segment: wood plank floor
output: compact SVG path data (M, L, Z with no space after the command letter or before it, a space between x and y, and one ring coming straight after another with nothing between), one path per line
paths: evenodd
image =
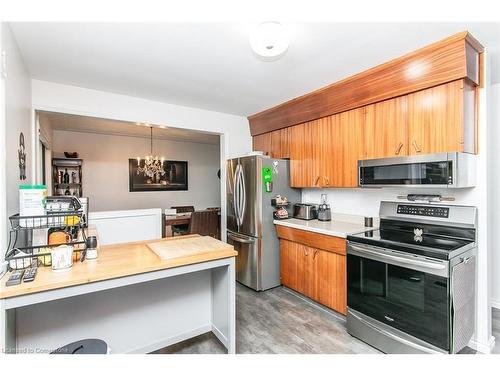
M256 292L237 283L236 294L236 323L237 353L252 353L269 354L273 353L292 354L352 354L356 353L369 354L382 353L372 347L351 336L346 332L344 320L340 316L325 309L321 308L285 289L280 287L263 292ZM226 353L226 349L215 337L212 333L208 333L159 350L154 354L218 354ZM500 354L500 310L493 309L493 332L497 343L494 352ZM474 353L472 349L466 348L463 353Z

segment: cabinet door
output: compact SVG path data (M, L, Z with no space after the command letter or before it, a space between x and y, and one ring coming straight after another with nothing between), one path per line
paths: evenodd
M281 283L287 287L312 298L315 296L315 292L316 284L313 276L314 274L314 262L313 255L314 249L298 243L282 239L280 242L280 269Z
M318 120L313 121L291 127L290 158L290 185L293 187L318 187L320 179L319 170L319 152L318 141L320 129Z
M290 241L284 240L280 240L280 269L281 283L286 286L292 289L297 290L299 282L298 279L299 262L303 261L298 257L302 257L300 250L300 245L296 243Z
M277 130L271 132L271 157L276 158L290 158L290 128L286 128Z
M315 298L318 302L343 314L346 314L346 256L322 250L315 250L314 256L314 262L316 291Z
M325 158L323 170L323 174L331 180L331 187L358 187L358 160L363 158L364 150L364 108L359 108L331 116L330 119L324 126L331 127L331 132L322 140L323 148L323 158Z
M263 151L265 155L271 155L272 150L271 133L265 133L255 136L254 135L252 139L253 141L253 150L256 151Z
M292 252L292 246L290 241L284 240L280 240L280 273L281 283L286 286L292 288L296 285L296 269L294 259L294 255Z
M459 151L464 151L463 102L464 104L463 85L463 80L453 82L417 92L408 95L408 120L409 142L409 154L412 155Z
M271 151L270 156L274 158L282 158L281 136L281 130L276 130L271 132Z
M291 129L289 126L288 128L280 129L280 148L281 154L280 158L286 158L286 159L290 158L290 150L291 134Z
M365 159L371 159L389 157L404 156L408 155L407 113L407 97L403 96L373 104L365 107L365 130L364 137L365 141L364 156Z

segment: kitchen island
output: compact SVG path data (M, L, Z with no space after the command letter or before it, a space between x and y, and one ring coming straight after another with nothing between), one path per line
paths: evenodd
M147 353L207 332L212 331L230 353L235 353L235 280L234 257L238 254L231 246L210 238L213 249L196 252L182 252L175 256L177 241L188 239L193 244L202 243L206 237L194 235L151 241L147 241L101 246L98 260L75 263L70 271L61 273L54 272L49 268L39 268L35 281L6 288L5 283L9 274L0 279L0 348L3 353L47 353L73 341L89 338L100 338L107 342L113 353ZM151 243L173 245L173 253L161 258L147 246Z

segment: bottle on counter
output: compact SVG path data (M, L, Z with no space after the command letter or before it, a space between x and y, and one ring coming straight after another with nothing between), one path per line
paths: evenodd
M69 187L66 187L66 191L65 189L64 195L68 196L72 194L71 193Z
M64 173L65 172L61 171L59 173L59 178L58 183L60 184L64 183Z
M69 176L67 168L65 170L63 181L64 179L63 183L69 183Z
M77 183L76 178L76 172L73 171L71 174L71 182L73 183Z

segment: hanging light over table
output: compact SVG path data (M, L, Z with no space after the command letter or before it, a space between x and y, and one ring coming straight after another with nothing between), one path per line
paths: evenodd
M154 156L153 153L153 128L154 127L150 126L150 154L145 157L144 161L144 165L145 166L141 167L141 158L137 156L137 175L143 174L145 176L150 178L154 178L156 176L164 176L166 172L163 167L164 157Z

